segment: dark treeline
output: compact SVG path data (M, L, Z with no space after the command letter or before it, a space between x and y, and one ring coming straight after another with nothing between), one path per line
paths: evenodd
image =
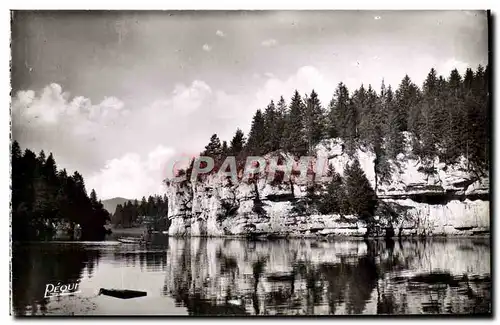
M135 200L129 200L122 205L118 204L112 217L112 223L115 225L119 225L123 227L130 227L142 221L139 217L163 217L167 215L168 209L168 201L166 195L162 196L156 195L155 196L143 197L141 201Z
M94 190L88 196L82 175L75 171L72 175L68 175L65 169L58 170L52 152L47 157L42 150L38 155L28 149L22 152L17 141L12 143L12 235L14 240L31 240L49 237L55 233L54 225L65 223L69 225L69 233L76 224L80 225L82 240L101 239L105 232L104 226L109 218L109 214L98 199Z
M280 149L287 151L297 156L312 155L315 147L321 140L329 138L340 138L344 140L347 151L352 154L360 146L368 148L376 154L378 163L382 165L384 161L396 158L399 153L403 153L406 144L412 145L414 157L428 164L436 157L447 163L454 163L462 156L467 159L469 170L482 175L489 169L489 68L480 66L474 71L468 68L463 76L455 69L446 77L438 76L435 69L430 70L421 88L414 84L408 75L404 76L397 90L385 85L383 80L378 92L370 85L361 87L350 92L343 83L339 83L330 102L326 106L319 101L318 94L313 90L310 95L300 95L296 90L288 105L282 95L277 103L272 100L264 110L256 110L247 139L239 128L231 140L221 142L218 136L213 134L202 155L213 156L216 162L230 155L241 157L252 155L262 155ZM409 139L405 138L404 132L408 132Z
M474 71L468 68L463 76L454 68L447 77L438 76L435 69L431 69L421 87L416 86L407 74L396 89L385 85L383 79L378 93L371 85L362 85L353 91L349 91L344 83L339 83L330 102L324 105L314 90L308 95L302 95L295 91L288 105L282 95L276 104L273 100L264 110L258 109L253 118L248 138L239 128L229 142L220 140L217 134L213 135L201 155L213 157L215 162L215 172L227 156L236 156L238 169L243 168L246 157L266 154L281 149L297 156L314 155L314 148L322 139L339 138L343 140L346 152L352 156L359 147L375 153L376 185L388 181L394 171L388 161L393 161L397 167L400 159L414 158L420 161L423 172L431 174L435 172L434 162L436 157L447 164L457 163L461 157L465 158L467 170L478 177L486 175L489 169L490 122L489 117L489 68L480 66ZM310 204L305 204L324 213L356 214L362 216L372 216L376 207L376 196L359 164L356 160L353 166L346 166L343 178L330 171L335 177L331 184L319 189L316 184L311 184L308 194ZM413 150L408 153L405 149L408 144ZM406 154L396 159L400 153Z

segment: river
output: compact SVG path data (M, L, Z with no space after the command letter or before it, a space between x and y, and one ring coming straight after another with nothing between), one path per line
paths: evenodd
M452 314L491 314L491 253L489 239L446 239L386 241L293 239L268 241L253 241L236 239L206 238L179 239L160 236L149 245L122 244L111 239L103 242L63 242L13 243L12 276L12 302L14 315L262 315ZM69 283L79 281L79 292L64 296L44 298L46 284ZM148 296L125 300L98 294L100 288L128 289L146 291Z

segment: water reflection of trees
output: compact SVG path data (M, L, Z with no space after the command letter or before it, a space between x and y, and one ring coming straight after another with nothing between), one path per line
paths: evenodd
M113 258L121 262L124 266L128 267L132 267L139 266L142 271L146 270L156 272L165 270L167 265L166 252L165 250L159 251L122 251L120 250L113 253Z
M21 316L29 314L44 314L49 300L54 298L44 298L45 289L47 284L63 284L74 283L82 278L85 268L89 276L93 274L95 266L98 262L100 255L99 251L84 248L78 245L54 245L38 244L34 245L18 244L14 244L12 251L12 292L13 308L15 316Z
M18 315L44 313L49 300L43 298L46 283L71 282L80 279L83 275L92 276L99 260L111 258L125 266L137 267L144 271L166 272L163 294L174 298L178 305L186 306L191 315L270 315L371 314L446 313L489 313L491 309L491 283L488 260L490 251L489 246L470 242L435 241L426 243L418 241L311 241L307 240L255 241L208 238L170 239L168 249L128 247L94 247L75 244L67 245L62 244L52 245L38 244L34 246L14 245L12 266L14 311Z
M456 289L445 283L438 286L422 286L412 291L412 282L407 278L401 281L396 275L427 262L427 245L420 242L361 241L345 244L324 242L290 241L268 241L256 242L216 239L169 239L175 248L168 251L167 277L164 289L166 294L174 297L179 305L186 306L192 315L219 314L291 315L300 314L385 314L473 312L474 299L465 297L464 281ZM475 289L476 295L490 300L487 284L482 286L486 289ZM489 303L483 303L484 308L476 307L475 311L488 310Z

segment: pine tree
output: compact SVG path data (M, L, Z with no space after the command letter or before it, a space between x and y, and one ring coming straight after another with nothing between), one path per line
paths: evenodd
M45 173L45 166L46 158L45 154L42 149L36 159L33 182L34 198L33 214L35 219L37 223L43 223L46 218L52 217L53 203L51 187L48 182Z
M384 80L382 80L380 98L369 84L366 99L365 113L362 115L360 123L360 136L363 140L366 146L372 150L375 155L374 163L375 181L375 192L379 183L390 181L392 171L388 160L387 147L384 143L384 137L387 141L389 137L388 123L389 107L392 103L392 91L390 88L387 90L385 86ZM396 128L395 134L400 135Z
M490 129L489 118L489 99L488 78L483 67L479 66L472 77L466 73L465 82L468 89L466 98L467 114L467 132L468 136L466 148L466 156L469 162L469 169L476 172L479 176L489 169L489 133Z
M202 154L202 156L205 156L210 157L214 159L214 162L218 162L221 160L222 156L222 148L220 140L217 134L213 134L210 139L209 145L205 146L205 150Z
M380 91L380 95L377 98L376 110L378 122L378 124L384 137L388 136L387 135L388 126L389 108L389 104L392 103L393 98L392 89L390 85L387 89L384 78L382 79Z
M290 104L289 113L286 120L283 138L283 149L297 156L304 156L307 152L307 145L305 132L304 127L304 120L303 116L304 110L304 104L300 95L297 90L296 90Z
M353 131L355 128L355 121L351 118L355 116L350 113L351 107L349 93L347 87L341 82L337 87L329 106L330 111L328 117L329 117L328 130L329 136L334 138L339 137L345 140L352 138L353 140L355 135Z
M398 88L395 93L395 112L394 114L396 119L395 123L401 127L400 131L410 131L412 136L411 141L414 153L419 153L420 149L421 130L423 123L422 112L421 93L418 87L413 83L407 74L402 80Z
M330 121L330 135L339 137L344 140L348 154L352 155L355 150L357 134L357 118L356 107L354 103L354 100L349 97L349 93L347 88L343 83L339 83L332 100L330 104L330 115L329 113Z
M391 87L389 87L384 95L382 105L385 106L385 111L387 112L386 135L386 144L387 142L386 150L388 158L395 160L398 154L404 152L405 140L402 133L403 128L403 120L400 115L401 111L395 104Z
M264 144L264 148L263 150L265 153L277 150L280 145L281 138L278 132L276 132L276 128L280 118L277 111L273 101L267 106L267 107L264 113L264 133L265 137Z
M449 89L448 84L446 80L443 76L439 76L438 80L437 93L437 99L435 102L436 110L434 113L434 117L435 121L434 128L437 150L437 155L442 159L446 155L443 149L443 146L447 145L446 137L445 134L448 130L446 121L449 116L448 113L447 104L449 97Z
M122 213L122 223L124 227L130 227L132 222L132 210L131 212L129 201L128 201L124 203Z
M284 96L281 96L279 101L278 101L276 109L277 115L277 121L276 126L274 131L276 135L279 140L278 147L280 149L284 148L284 143L283 139L284 135L286 122L288 118L288 109L285 101L283 97Z
M422 159L429 161L433 159L437 154L437 149L436 144L438 143L439 131L439 124L442 123L440 116L440 112L441 110L439 102L440 82L437 77L435 69L433 67L424 82L423 89L423 99L421 109L422 122L419 126L418 134L420 134L420 138L422 142L422 146L417 153Z
M57 173L57 166L54 158L52 153L50 153L45 162L43 169L43 173L46 178L50 181L54 181L56 177Z
M326 122L324 112L317 94L313 89L310 96L305 98L305 111L304 118L305 132L307 140L308 149L308 153L312 154L315 146L324 138L325 134Z
M265 124L264 117L260 109L256 111L256 112L253 118L251 127L248 138L247 145L247 150L249 154L254 155L261 155L265 153L265 143L266 139L265 128Z
M444 115L445 122L442 127L442 142L443 152L441 156L446 163L453 163L461 154L466 142L466 123L467 113L465 109L464 100L465 102L462 79L457 69L452 70L448 79L446 92L444 100Z
M124 225L124 219L123 206L120 204L118 204L115 209L112 220L112 223L116 225Z
M76 206L80 208L76 214L76 223L81 224L83 229L82 228L82 232L87 232L86 230L87 226L90 230L90 224L88 218L91 210L91 206L90 201L87 195L84 180L81 174L75 171L72 176L74 187L74 197L73 199Z
M360 138L360 133L363 133L361 122L361 118L364 113L368 111L367 104L368 99L367 92L362 83L359 89L355 90L352 97L352 104L354 109L353 111L355 123L355 137L356 139ZM360 129L361 126L361 131Z
M71 179L69 178L65 169L57 173L59 187L56 194L56 199L58 207L57 212L54 218L59 220L63 220L72 213L72 198L71 194L72 184Z
M346 192L345 185L340 175L335 172L334 168L330 165L328 174L333 178L327 186L326 191L320 196L318 206L318 210L323 214L336 214L345 215L349 212L346 208L346 201L347 197Z
M230 151L233 156L238 156L241 152L243 149L245 145L245 139L243 131L242 130L238 128L235 133L235 134L230 142Z
M46 156L44 150L41 150L38 156L37 160L39 164L40 168L41 169L43 165L44 165L46 160Z
M92 189L91 192L90 197L90 201L92 205L96 205L97 203L98 202L96 193L94 189Z
M26 148L20 162L20 174L22 175L20 185L19 184L21 195L21 201L26 205L26 209L31 213L35 212L34 211L35 199L35 180L40 176L36 174L37 164L37 158L34 152Z
M221 151L221 155L223 159L229 154L229 150L228 146L227 141L224 140L222 144Z
M139 205L138 212L139 210L139 215L142 216L148 215L147 212L147 202L145 196L143 196Z
M368 222L369 223L373 221L373 217L377 206L377 198L376 194L362 169L361 169L359 161L355 159L351 166L346 165L344 173L345 179L345 186L348 204L349 208L349 212Z
M382 118L383 117L382 106L378 105L378 100L377 95L370 84L366 92L363 87L356 93L355 102L360 105L357 109L359 117L359 138L364 144L373 148L381 148L383 123Z
M12 143L11 147L12 161L17 163L22 157L22 154L21 149L18 142L14 140ZM12 163L13 165L14 167L14 163Z
M148 214L149 216L153 216L157 214L157 210L156 203L153 197L151 196L149 196L148 199Z
M398 131L414 131L418 129L417 125L420 114L419 110L420 92L417 86L413 83L408 75L405 75L396 91L395 98L396 112L397 124L402 128Z

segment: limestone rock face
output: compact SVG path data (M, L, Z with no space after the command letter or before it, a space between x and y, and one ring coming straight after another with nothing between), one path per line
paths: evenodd
M171 223L169 230L171 236L302 236L364 236L367 230L366 225L355 216L321 215L297 210L294 206L298 200L306 195L306 179L295 179L291 182L276 184L262 177L254 183L239 182L234 184L225 175L211 174L204 176L202 180L168 183L167 188L169 216ZM397 161L389 161L392 171L390 180L383 182L377 179L374 170L374 154L368 150L359 149L354 155L358 160L368 179L382 202L405 207L404 212L399 216L398 221L389 225L380 217L380 225L382 229L389 226L394 229L395 235L476 235L489 233L489 180L488 175L480 177L466 171L467 163L464 158L454 165L447 165L437 160L425 163L411 158L409 147L408 153L399 155ZM344 167L355 160L344 152L342 141L335 139L324 141L316 147L316 158L311 162L324 161L333 166L336 172L343 176ZM283 162L293 158L285 152L278 152L267 155L265 160L278 156Z

